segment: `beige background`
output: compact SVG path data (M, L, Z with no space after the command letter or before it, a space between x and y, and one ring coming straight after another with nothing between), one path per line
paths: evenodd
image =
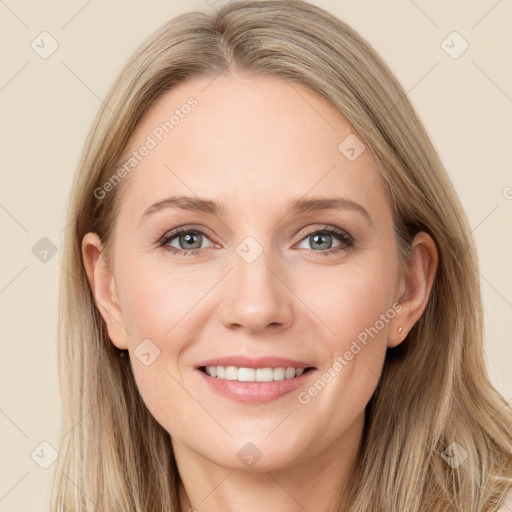
M38 447L43 440L58 448L59 399L56 360L57 295L64 216L69 189L81 148L100 102L127 57L150 33L169 18L194 7L213 9L203 0L191 2L163 0L123 2L114 0L35 1L1 0L0 6L3 64L0 72L1 158L0 220L2 231L0 278L0 303L2 340L0 358L0 512L43 511L48 499L53 466L43 470L30 456L34 449L42 462L50 449ZM486 325L485 336L486 361L495 387L510 401L512 397L512 273L510 268L512 245L512 67L510 63L512 5L509 0L446 1L407 0L380 2L375 0L327 1L314 1L350 24L374 45L398 77L418 111L449 172L467 212L479 250ZM30 46L42 31L48 31L60 46L51 56L43 60ZM467 50L455 60L442 49L441 42L455 30L470 44ZM44 264L31 250L42 237L49 238L59 251ZM452 44L457 50L461 41Z

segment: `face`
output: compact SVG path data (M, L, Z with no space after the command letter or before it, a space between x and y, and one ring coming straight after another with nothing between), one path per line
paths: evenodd
M109 282L103 312L112 341L120 348L128 348L137 385L149 411L179 445L223 467L241 468L244 456L262 454L257 467L266 470L285 467L330 449L360 421L380 375L387 347L396 344L401 306L397 304L403 292L390 202L371 152L351 126L330 104L308 89L273 77L237 77L189 80L164 95L140 123L125 155L124 163L137 151L137 162L124 179L111 262L103 282ZM198 367L216 367L211 377ZM253 378L277 380L251 383Z

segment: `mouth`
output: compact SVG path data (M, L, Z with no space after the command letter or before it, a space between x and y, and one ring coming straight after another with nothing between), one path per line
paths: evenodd
M202 361L194 367L200 379L210 390L231 400L252 405L268 403L283 398L287 395L292 396L294 391L308 385L316 373L317 368L310 363L289 358L273 356L250 356L245 354L220 357Z
M272 367L270 366L257 368L251 367L239 367L232 365L227 366L217 365L209 365L196 368L208 376L216 379L243 382L254 382L258 383L289 380L296 379L305 374L315 369L315 367L305 367L283 366Z
M202 365L196 368L196 373L210 390L231 400L251 405L266 404L285 397L290 397L301 388L308 386L317 372L316 368L308 366L304 367L284 366L254 368L243 366Z

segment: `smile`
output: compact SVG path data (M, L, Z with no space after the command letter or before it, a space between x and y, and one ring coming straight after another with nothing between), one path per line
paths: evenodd
M211 377L219 379L243 382L269 382L295 378L312 369L312 368L279 367L273 368L269 367L265 368L253 368L230 366L206 366L199 369Z
M297 368L290 366L274 368L270 367L256 368L229 366L219 366L209 365L196 368L196 372L209 389L231 400L253 405L268 403L291 394L303 387L307 386L317 371L315 367Z

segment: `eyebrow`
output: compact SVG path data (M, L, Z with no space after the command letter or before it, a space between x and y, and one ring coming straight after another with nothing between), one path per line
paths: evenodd
M145 210L141 218L141 221L150 215L163 209L170 208L207 213L220 217L225 217L227 212L223 205L213 200L199 198L197 197L180 195L169 197L154 204ZM373 224L372 218L366 209L361 205L347 198L315 198L309 199L301 198L288 202L288 210L293 214L299 214L330 210L347 209L361 213L372 226Z

